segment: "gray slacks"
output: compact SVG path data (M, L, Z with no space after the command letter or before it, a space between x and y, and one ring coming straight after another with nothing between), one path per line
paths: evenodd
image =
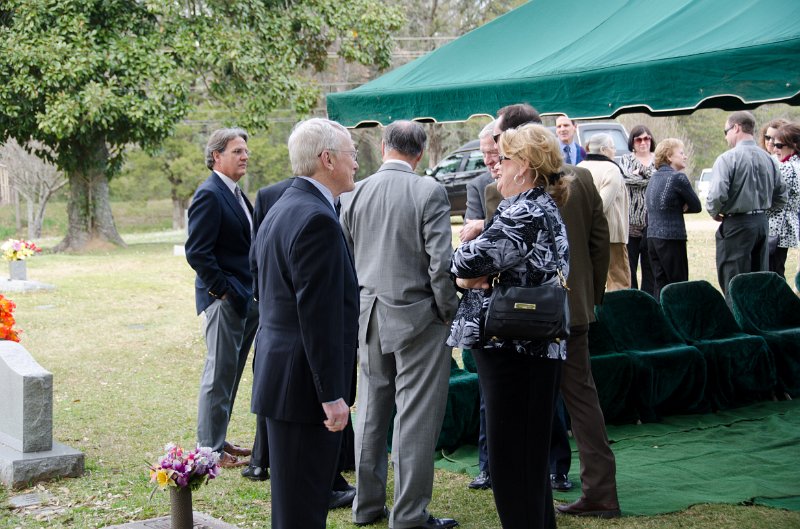
M376 311L372 312L368 325L366 350L362 345L359 350L360 369L355 427L355 457L357 492L353 507L353 522L370 521L381 513L386 503L387 463L387 437L393 406L398 407L394 422L392 449L392 462L394 470L394 502L389 524L394 529L403 529L420 525L428 519L427 507L432 497L435 447L441 430L447 399L451 353L444 343L448 329L443 323L433 323L419 333L411 344L396 351L381 351Z
M201 378L198 405L197 439L200 446L207 446L222 454L228 426L239 384L258 325L258 306L255 302L250 303L249 312L246 318L240 317L227 300L215 300L202 314L202 331L205 337L207 352L204 368Z

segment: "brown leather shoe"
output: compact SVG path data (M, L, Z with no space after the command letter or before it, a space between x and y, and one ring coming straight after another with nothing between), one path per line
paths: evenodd
M244 466L248 464L250 460L241 460L234 456L228 453L223 453L220 458L219 463L220 467L225 468L234 468Z
M224 452L236 456L242 457L246 457L251 455L251 450L247 448L241 447L233 444L226 441L223 448Z
M620 517L621 513L618 504L607 504L590 502L583 497L570 504L566 504L556 505L557 513L578 516L585 516L602 518L606 519Z

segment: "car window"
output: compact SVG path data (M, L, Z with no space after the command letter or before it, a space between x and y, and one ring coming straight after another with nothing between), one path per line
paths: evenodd
M439 176L456 172L459 170L463 156L462 154L458 154L448 157L438 163L435 174Z
M704 182L709 181L711 180L712 172L712 171L708 169L704 169L701 173L699 180L700 181Z
M475 171L487 168L486 167L484 162L482 153L479 151L470 152L465 169L465 171Z

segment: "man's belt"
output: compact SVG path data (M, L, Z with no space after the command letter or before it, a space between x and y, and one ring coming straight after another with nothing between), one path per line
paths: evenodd
M768 210L762 209L758 209L746 212L726 213L725 212L724 216L729 217L747 215L756 215L761 214L766 212Z

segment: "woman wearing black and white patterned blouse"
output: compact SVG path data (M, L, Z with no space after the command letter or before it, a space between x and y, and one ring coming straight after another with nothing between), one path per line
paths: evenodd
M637 278L637 270L641 261L641 290L653 294L654 288L654 283L652 271L648 255L647 234L647 213L645 199L646 190L651 176L656 170L654 160L655 140L649 128L643 125L638 125L632 129L629 136L628 147L633 152L622 157L620 163L627 188L630 194L628 252L631 274L631 288L640 288Z
M481 336L481 322L491 295L491 290L485 290L491 277L498 276L500 284L533 286L559 283L556 256L544 216L553 228L561 266L566 275L568 269L569 249L565 229L557 205L566 202L572 175L561 175L563 159L555 136L543 126L530 124L505 131L499 139L500 161L497 187L503 198L490 224L478 238L461 244L454 254L451 270L464 291L448 340L448 345L471 349L476 360L486 407L487 432L494 498L503 528L555 528L555 522L549 476L549 449L552 420L562 361L565 357L565 342L503 340Z
M786 184L788 192L788 201L785 206L775 209L770 209L767 213L769 224L769 236L777 238L775 251L770 253L769 262L769 269L785 278L785 264L789 248L798 246L798 238L799 225L798 212L800 208L800 126L792 123L782 126L774 133L773 144L780 163L780 170Z

